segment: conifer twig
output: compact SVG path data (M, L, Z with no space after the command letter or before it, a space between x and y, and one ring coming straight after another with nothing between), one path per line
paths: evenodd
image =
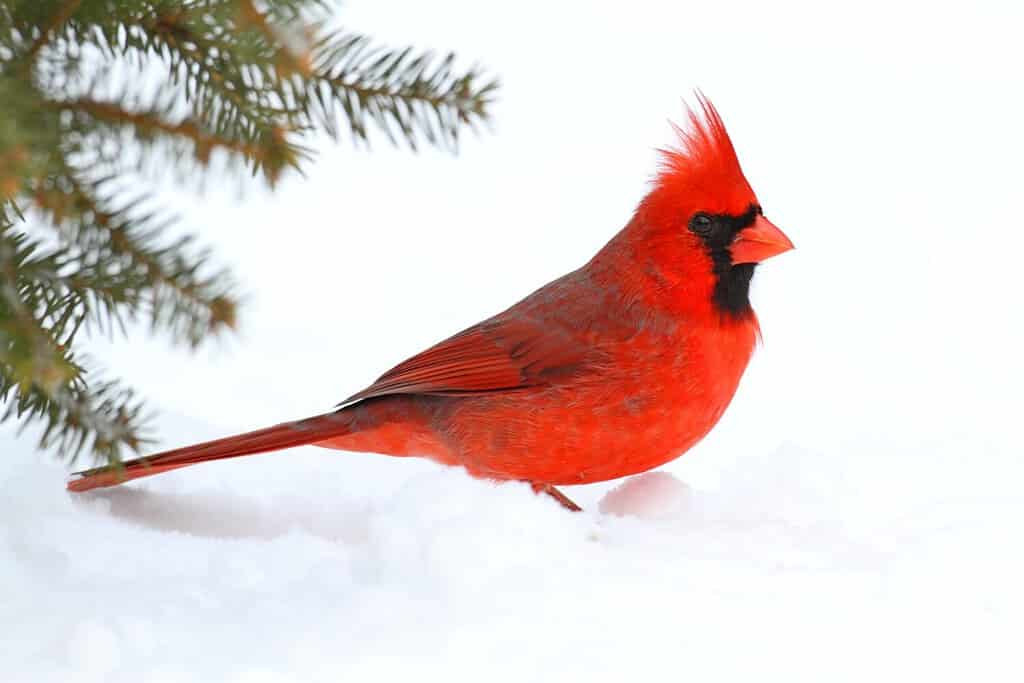
M30 60L35 57L40 50L48 43L54 31L68 21L82 3L82 0L66 0L58 11L42 29L39 35L32 44L26 54Z

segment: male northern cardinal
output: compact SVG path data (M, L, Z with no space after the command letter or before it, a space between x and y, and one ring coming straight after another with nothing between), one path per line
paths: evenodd
M333 412L79 473L67 486L71 491L85 491L204 462L311 444L342 450L426 457L488 479L525 481L572 509L579 509L553 485L585 484L643 472L678 457L711 430L729 403L753 351L760 329L747 295L756 263L794 247L788 238L763 216L761 206L744 176L720 116L709 101L700 96L700 112L689 111L690 129L680 133L681 148L662 151L664 161L648 195L642 200L628 224L583 267L549 283L510 308L447 339L391 369L370 386L348 398Z

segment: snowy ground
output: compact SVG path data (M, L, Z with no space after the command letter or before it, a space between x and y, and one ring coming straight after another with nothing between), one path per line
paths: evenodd
M1019 680L1024 522L1019 455L962 443L914 452L862 444L845 452L812 452L789 442L739 457L714 486L687 485L682 474L648 473L605 495L579 491L593 510L574 516L518 486L493 486L433 467L394 461L339 462L337 455L310 452L209 467L146 484L72 500L61 491L61 468L4 458L0 487L8 496L0 545L4 668L9 680L262 681L402 680L416 674L426 680L676 680L684 676L708 680Z
M72 498L63 491L65 471L6 430L0 436L0 672L3 681L122 681L557 680L1016 681L1024 679L1019 650L1024 617L1024 449L1019 429L1024 368L1019 258L1024 246L1020 161L1024 157L1021 10L996 1L951 9L941 3L861 3L841 17L821 3L630 3L522 3L502 7L451 0L411 4L351 0L343 11L353 25L390 39L451 47L492 67L506 82L494 132L468 143L459 159L378 149L371 155L328 146L307 179L292 178L277 195L216 193L180 205L186 219L235 269L251 294L240 333L193 356L152 343L96 342L94 355L153 399L162 445L171 446L323 411L408 355L505 305L588 258L626 219L654 165L653 148L671 141L665 118L680 118L679 96L700 85L719 106L767 214L799 247L760 269L753 293L766 337L732 407L711 437L663 471L620 482L566 490L588 510L573 516L518 485L494 486L424 462L307 449L185 470L117 489Z

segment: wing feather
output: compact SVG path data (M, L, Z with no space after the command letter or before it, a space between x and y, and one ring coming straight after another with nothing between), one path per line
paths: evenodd
M342 405L378 396L400 394L463 395L517 390L549 383L555 379L580 371L587 361L588 347L562 326L547 324L528 317L506 315L497 317L471 327L403 362L384 374L369 387L348 398Z

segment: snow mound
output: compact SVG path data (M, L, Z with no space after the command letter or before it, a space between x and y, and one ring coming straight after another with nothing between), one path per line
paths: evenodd
M669 473L660 471L654 471L630 478L604 496L600 501L599 509L602 513L617 516L632 516L644 519L651 519L681 517L692 507L691 502L694 494L691 488Z

